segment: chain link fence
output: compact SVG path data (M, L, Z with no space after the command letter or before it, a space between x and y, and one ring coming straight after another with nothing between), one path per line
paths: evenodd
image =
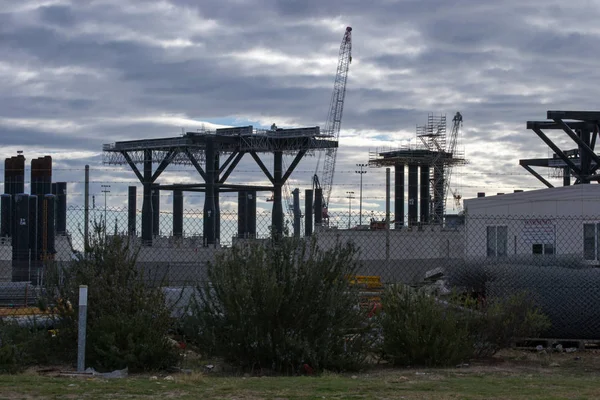
M446 295L454 291L469 292L484 300L526 292L551 320L552 328L544 334L552 338L577 339L600 339L600 217L463 216L447 226L433 225L397 226L392 222L387 230L385 213L331 213L327 226L316 226L313 233L320 247L326 249L341 241L354 243L359 248L360 274L386 284L401 283L417 287L427 287L435 295ZM256 214L256 236L250 239L238 237L238 213L229 211L220 211L220 244L207 246L203 240L203 214L201 210L185 210L182 236L173 237L173 214L162 211L151 245L141 245L141 212L136 215L136 235L128 236L134 248L139 250L137 262L147 278L162 284L170 302L181 297L179 314L198 282L205 280L207 263L214 261L216 254L240 243L269 240L271 230L271 213ZM83 207L68 207L66 233L53 235L54 247L43 241L42 250L30 249L20 252L13 249L13 239L9 237L0 238L0 318L23 318L42 313L37 307L40 294L44 288L45 270L48 261L66 267L84 251L85 213ZM106 226L106 235L129 235L128 209L90 209L88 217L91 232L94 226ZM293 232L291 220L286 220L286 232Z

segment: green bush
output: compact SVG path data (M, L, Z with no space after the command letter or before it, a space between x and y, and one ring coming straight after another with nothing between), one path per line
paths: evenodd
M490 356L502 349L511 346L516 339L523 338L533 338L550 328L550 320L536 308L534 303L524 292L509 297L491 300L485 304L474 307L481 313L481 318L475 319L473 325L473 332L476 357L485 357Z
M469 297L454 296L446 301L440 300L422 291L399 285L387 287L383 297L383 312L378 316L382 329L383 337L382 354L395 365L445 366L458 364L472 358L490 356L499 350L510 346L515 339L523 337L535 337L549 327L549 320L535 308L533 302L523 294L483 303Z
M234 247L218 256L215 263L208 266L208 280L198 287L198 296L192 307L192 316L187 322L187 333L205 353L223 358L237 368L248 370L271 370L275 372L291 374L304 371L358 369L364 360L364 348L366 341L365 314L358 306L357 290L349 286L347 276L354 274L358 265L355 260L356 250L351 244L337 244L330 250L320 250L313 239L309 242L284 239L276 242Z
M470 311L466 312L440 304L436 298L425 293L402 285L393 285L387 287L382 298L383 311L378 317L381 324L383 336L382 350L384 357L396 366L443 366L457 364L471 357L473 353L473 348L470 332Z
M8 322L0 321L0 373L14 373L19 372L31 365L47 364L56 361L53 339L47 329L42 326L38 326L32 318L28 326L20 326L14 322Z
M102 229L96 228L87 253L80 256L67 268L56 270L48 276L50 298L47 304L52 304L57 317L58 338L68 359L74 361L77 348L77 330L79 285L88 285L88 294L86 364L101 371L128 368L133 371L163 369L175 365L179 358L179 351L169 342L168 333L172 326L170 315L171 309L166 305L164 295L159 282L150 282L140 267L136 265L137 251L131 248L127 238L105 236Z

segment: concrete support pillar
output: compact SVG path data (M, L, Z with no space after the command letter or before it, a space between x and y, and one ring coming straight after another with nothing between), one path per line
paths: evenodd
M418 222L418 194L419 190L418 181L418 165L414 164L410 164L408 167L408 223L410 227Z
M420 221L423 225L429 223L430 217L430 165L421 165L420 168Z
M404 226L405 214L405 208L404 204L405 200L405 168L404 164L395 164L395 176L394 199L395 225L395 229L400 229Z

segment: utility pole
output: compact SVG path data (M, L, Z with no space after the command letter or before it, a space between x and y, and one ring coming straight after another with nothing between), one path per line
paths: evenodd
M352 199L356 197L352 196L354 195L354 192L352 191L347 191L346 193L349 200L349 206L348 225L348 229L352 228L351 227L351 207Z
M102 190L100 191L103 193L104 193L105 200L104 205L104 227L105 233L106 235L107 223L107 193L110 193L110 190L107 190L112 186L108 185L101 185Z
M361 169L354 172L360 174L360 193L359 198L360 196L359 205L359 225L362 225L362 198L363 178L363 174L365 174L368 172L365 170L363 170L363 168L368 166L368 164L362 164L360 163L355 165Z

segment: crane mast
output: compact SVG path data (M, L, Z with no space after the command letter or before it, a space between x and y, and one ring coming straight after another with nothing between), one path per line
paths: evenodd
M453 157L455 156L459 133L463 122L463 118L460 112L457 112L453 118L453 124L449 142L447 152L449 154ZM446 208L446 199L447 195L451 192L454 198L456 204L458 209L460 202L460 195L455 192L450 190L450 183L452 172L452 164L447 166L444 193L445 194L444 201L444 211Z
M339 139L343 110L349 66L352 60L351 52L352 48L351 33L353 28L347 27L340 46L338 63L337 68L332 96L324 133L337 141ZM337 148L333 148L326 151L321 174L322 179L318 178L320 162L320 155L317 164L313 178L313 187L323 189L323 206L325 209L328 205L332 189L337 153Z

